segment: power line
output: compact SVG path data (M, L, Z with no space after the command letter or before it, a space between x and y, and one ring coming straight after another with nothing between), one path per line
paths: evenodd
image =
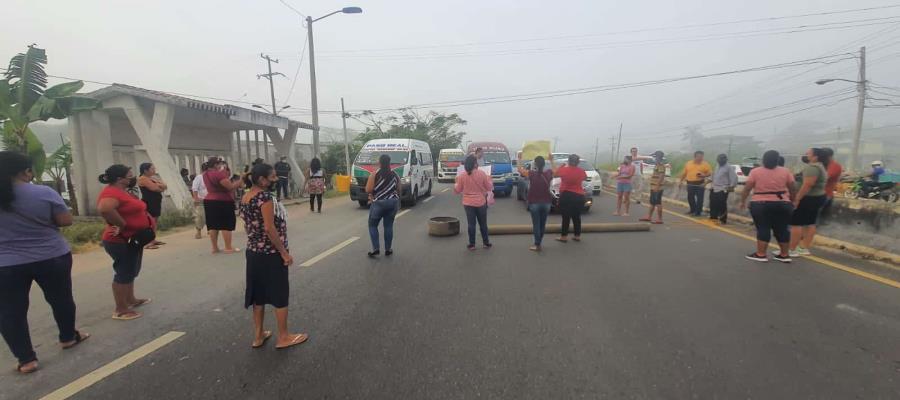
M303 63L304 57L306 53L306 49L308 42L308 36L305 37L304 42L302 47L300 60L297 66L288 95L286 97L283 106L286 106L290 99L292 95L299 76L300 71Z
M770 17L715 22L711 23L694 24L674 26L647 28L599 33L548 37L485 42L473 42L457 44L446 44L370 49L352 49L331 51L331 53L348 52L364 52L406 50L416 50L432 48L457 47L466 47L529 42L555 40L616 35L635 33L641 33L657 31L678 30L758 22L768 22L781 20L842 14L898 8L900 4L883 6L851 9Z
M521 55L544 53L556 53L576 51L586 51L649 45L672 44L728 39L736 39L753 37L846 29L897 23L900 16L887 17L853 21L808 25L795 27L779 28L705 35L676 38L650 39L575 45L488 51L443 53L407 54L384 54L340 55L323 53L322 57L335 58L352 58L402 60L437 59L446 58ZM859 23L864 21L880 21L882 22ZM856 23L854 26L846 24Z
M304 20L308 17L307 16L294 7L292 6L284 0L277 0L286 7L293 11L293 12L297 14Z
M549 91L512 95L477 98L458 100L415 104L404 107L373 109L368 111L394 111L407 108L411 109L437 107L448 107L510 102L567 96L614 90L663 84L689 80L768 70L773 69L793 67L821 63L832 63L851 59L846 57L834 60L828 60L840 56L846 56L851 54L838 54L825 57L820 57L809 59L722 72L646 81L620 84L603 85L590 87Z

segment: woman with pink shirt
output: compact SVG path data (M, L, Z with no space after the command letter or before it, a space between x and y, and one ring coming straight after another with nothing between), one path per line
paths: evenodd
M794 186L795 180L791 172L787 169L778 165L780 156L777 151L771 150L764 153L762 161L763 167L753 168L742 192L740 208L745 208L747 199L752 190L753 194L750 204L750 211L757 229L757 247L755 252L745 256L750 260L762 262L769 262L766 251L773 232L780 247L780 253L773 257L778 261L788 263L792 261L789 254L790 232L788 227L792 216L794 207L792 203L796 190Z
M488 249L492 247L488 236L487 217L487 194L493 191L493 184L491 178L484 172L477 168L477 161L474 155L469 155L464 161L465 174L457 175L454 191L458 194L462 194L462 201L466 214L468 225L468 233L469 243L467 247L470 251L475 250L476 220L480 230L484 247Z

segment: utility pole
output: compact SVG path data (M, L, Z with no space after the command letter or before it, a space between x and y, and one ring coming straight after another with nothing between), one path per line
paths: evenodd
M263 59L267 61L268 69L268 74L258 74L257 77L258 79L263 77L269 80L270 85L271 107L272 105L271 112L273 115L277 115L277 111L274 90L274 76L277 75L285 76L279 72L272 73L272 64L273 62L277 64L280 60L273 59L269 56L261 53L260 56Z
M616 162L615 158L616 158L615 152L617 147L616 142L616 136L614 135L609 137L611 146L610 150L610 163L615 164Z
M349 153L349 142L347 130L346 119L350 116L345 110L344 100L342 96L341 100L342 116L343 129L345 153L345 160L347 173L348 177L352 175Z
M319 121L317 99L317 89L315 65L313 30L313 18L308 16L306 19L307 24L308 40L310 75L311 105L313 132L313 157L318 157L319 153Z
M554 139L553 148L553 152L557 152L558 146L559 137L557 136L552 139Z
M850 156L848 172L853 173L857 171L857 165L859 162L859 151L862 129L865 104L867 83L866 78L866 66L865 61L866 57L866 46L860 47L859 79L857 83L858 97L858 102L857 117L853 140L852 151Z
M596 169L596 167L598 163L599 141L599 135L595 140L594 159L593 165Z
M619 153L621 145L623 123L620 123L620 126L618 134L618 138L616 142L615 157L615 162L619 162Z
M731 158L732 148L734 136L732 134L729 138L728 151L727 155L730 160Z

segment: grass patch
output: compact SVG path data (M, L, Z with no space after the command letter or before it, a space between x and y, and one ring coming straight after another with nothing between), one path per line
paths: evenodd
M99 243L101 240L102 233L106 226L105 222L99 221L77 221L72 225L61 229L61 233L73 249L77 250L95 243ZM157 222L157 228L160 232L170 230L179 227L193 224L193 213L189 210L177 210L161 215Z

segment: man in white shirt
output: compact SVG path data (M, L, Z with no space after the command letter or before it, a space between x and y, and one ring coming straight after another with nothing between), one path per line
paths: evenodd
M194 222L196 231L195 238L198 239L202 238L202 230L205 225L205 212L203 202L208 192L204 181L203 174L207 169L207 164L203 163L201 166L201 173L197 175L192 182L191 191L194 203L193 209L194 217Z

